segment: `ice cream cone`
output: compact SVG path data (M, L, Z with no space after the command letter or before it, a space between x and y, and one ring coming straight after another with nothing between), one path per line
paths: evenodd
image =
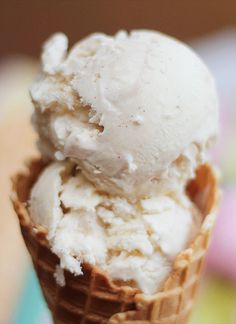
M31 188L45 164L40 161L34 161L29 164L27 172L16 175L13 180L13 192L12 199L15 210L18 216L23 237L32 259L45 298L54 318L55 323L134 323L182 324L187 323L201 276L202 268L215 218L215 211L219 194L216 178L213 171L209 165L204 165L199 168L196 174L196 178L188 185L187 191L192 200L196 203L203 216L202 224L198 234L188 248L180 253L173 262L173 270L160 291L153 296L146 296L137 289L126 286L120 286L114 282L103 272L97 268L84 264L83 269L84 276L76 276L65 270L65 285L61 286L57 283L54 276L59 260L57 256L52 253L48 242L46 229L32 223L27 208L27 202Z

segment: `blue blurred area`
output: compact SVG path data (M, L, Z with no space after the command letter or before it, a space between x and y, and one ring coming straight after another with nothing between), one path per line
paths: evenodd
M43 298L41 290L34 270L30 267L27 272L25 278L25 283L19 299L19 303L14 313L14 317L11 322L11 324L49 324L51 321L49 312Z

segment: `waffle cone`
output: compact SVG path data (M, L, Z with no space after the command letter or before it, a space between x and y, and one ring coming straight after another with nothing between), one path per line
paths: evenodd
M188 184L187 192L200 210L203 216L202 224L198 234L189 247L178 255L173 263L172 271L159 292L151 296L146 296L136 289L128 286L118 286L103 272L97 268L83 263L83 276L75 276L68 271L64 271L66 286L59 286L54 277L56 267L59 263L58 257L52 253L48 242L46 229L32 223L26 205L32 185L45 165L40 161L34 161L29 164L27 171L16 175L13 180L13 192L12 199L15 210L18 216L22 234L26 245L30 254L45 298L54 318L54 323L87 323L108 323L112 324L119 323L131 323L182 324L187 323L191 310L201 275L203 263L215 218L215 211L219 194L216 177L209 165L204 165L197 170L195 179Z

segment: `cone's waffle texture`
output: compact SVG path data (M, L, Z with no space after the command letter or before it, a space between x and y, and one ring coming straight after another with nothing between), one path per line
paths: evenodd
M57 256L51 252L47 237L47 230L32 223L27 210L27 203L32 185L45 165L40 161L33 161L26 172L18 175L13 179L13 191L12 200L20 223L22 234L34 264L44 296L52 313L55 323L75 324L80 323L90 324L95 323L131 323L182 324L187 323L201 274L202 267L215 217L215 211L219 193L216 178L210 166L205 165L198 169L195 179L188 186L187 191L189 195L199 208L203 216L202 225L197 236L190 246L175 258L172 272L159 292L151 296L146 296L134 288L126 286L119 286L112 282L107 275L97 268L84 264L83 268L84 276L75 276L65 270L65 279L66 285L62 287L57 284L54 275L59 260Z

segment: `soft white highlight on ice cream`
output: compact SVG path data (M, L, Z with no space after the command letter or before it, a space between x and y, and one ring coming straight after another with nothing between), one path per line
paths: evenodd
M59 266L61 265L57 265L56 268L54 275L54 277L58 285L62 287L65 286L66 282L65 281L64 270Z
M43 49L42 58L43 70L47 73L55 73L60 69L60 65L66 57L68 45L68 40L66 36L62 33L56 33L48 42L44 44Z
M33 221L46 227L49 231L49 239L53 252L59 256L61 269L65 268L77 275L81 275L81 264L85 262L99 267L110 275L114 280L121 280L130 285L134 284L147 294L155 293L171 271L173 258L184 249L197 230L200 219L197 211L183 192L176 197L159 195L143 199L133 205L123 197L112 197L98 192L94 185L87 181L79 170L75 171L70 162L52 162L43 172L34 186L31 193L30 208L31 216ZM55 275L59 283L64 285L62 273L58 268Z
M102 190L134 199L159 190L163 194L185 185L187 179L192 176L197 165L205 160L205 152L217 134L218 126L218 105L214 82L209 72L203 63L192 50L180 42L161 33L149 31L133 31L129 34L120 31L113 37L102 34L93 34L75 45L71 50L67 53L67 37L62 34L56 34L45 43L42 58L42 72L31 88L31 95L36 109L34 121L40 136L40 148L44 155L59 160L66 158L73 159L82 169L83 174Z
M40 224L45 227L49 229L49 238L55 234L55 230L58 224L61 219L63 214L60 206L60 202L59 195L62 189L61 182L61 177L60 175L65 168L66 167L58 163L54 163L54 164L45 169L41 177L39 178L37 186L32 189L31 195L30 214L34 215L34 219L35 223Z

